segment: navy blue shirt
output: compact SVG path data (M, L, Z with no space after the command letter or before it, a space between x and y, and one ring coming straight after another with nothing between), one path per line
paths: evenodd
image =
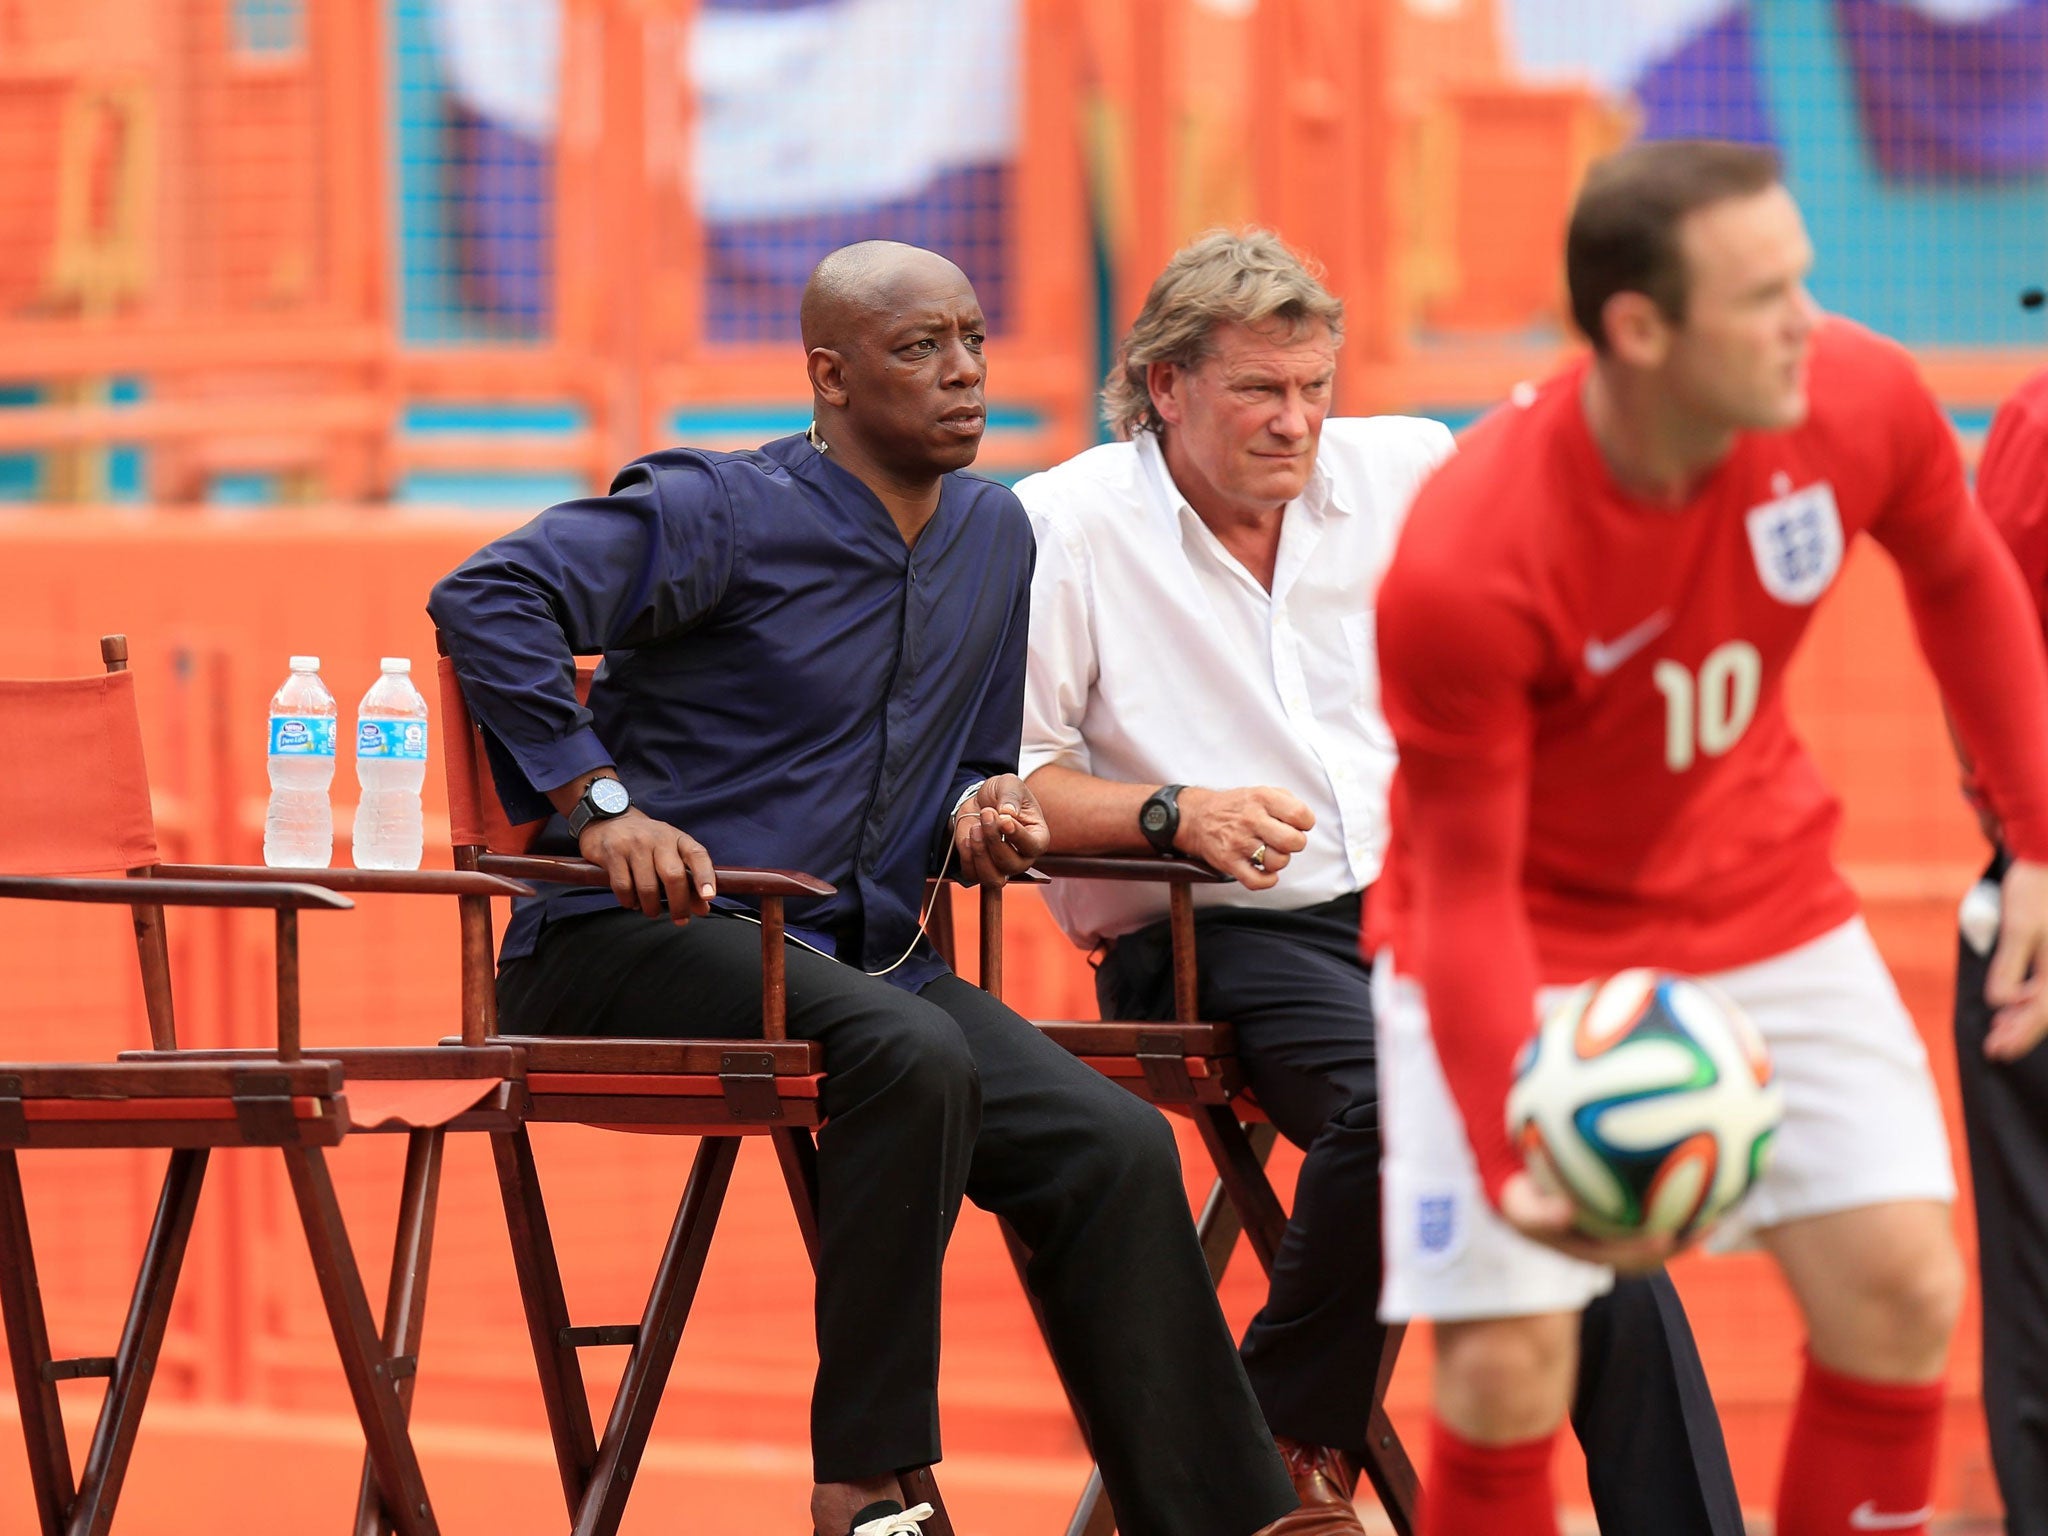
M953 804L976 780L1017 768L1034 538L1025 511L1007 488L958 472L943 477L938 509L911 549L876 496L799 434L742 454L670 449L627 465L608 495L562 503L483 549L435 586L429 603L483 734L495 781L514 823L549 817L537 851L574 853L574 842L542 793L611 762L642 810L693 835L720 865L796 868L835 883L835 896L789 904L789 927L809 942L871 972L894 962L913 942L924 883L949 847ZM500 958L530 954L544 922L617 905L608 889L555 887L516 904ZM916 991L946 969L923 941L888 981ZM603 653L586 710L574 697L574 655Z

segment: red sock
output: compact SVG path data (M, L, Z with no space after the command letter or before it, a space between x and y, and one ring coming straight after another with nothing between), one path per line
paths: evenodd
M1925 1536L1932 1513L1932 1490L1945 1396L1945 1383L1902 1385L1862 1380L1833 1371L1808 1358L1786 1451L1776 1524L1777 1536L1846 1536L1853 1532L1883 1532L1898 1536Z
M1559 1536L1550 1473L1555 1432L1532 1440L1503 1445L1485 1445L1470 1441L1434 1417L1432 1421L1430 1475L1421 1502L1423 1536Z

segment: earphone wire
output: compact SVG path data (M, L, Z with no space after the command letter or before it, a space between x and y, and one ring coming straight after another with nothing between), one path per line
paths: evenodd
M939 900L947 894L944 882L953 858L954 842L949 839L939 872L933 878L933 888L921 911L915 933L908 947L894 962L880 970L861 972L869 977L880 978L888 975L908 961L920 940L928 937L928 924ZM785 930L785 940L824 958L836 960L840 958ZM731 915L760 926L761 920L756 914L736 910Z

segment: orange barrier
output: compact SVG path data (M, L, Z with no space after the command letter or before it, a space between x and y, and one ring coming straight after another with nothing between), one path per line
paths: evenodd
M309 0L293 36L253 34L243 9L199 0L83 0L57 7L9 0L0 16L0 343L8 379L43 386L44 403L9 410L0 445L53 448L47 491L56 500L88 500L105 494L103 449L112 444L150 443L152 494L187 500L220 468L262 468L324 483L332 495L365 496L383 480L379 459L396 403L382 386L384 224L379 179L379 74L374 9L336 0ZM107 406L108 381L141 381L147 403L117 412ZM280 418L279 404L294 397L298 419Z
M247 861L260 857L262 713L290 652L316 651L345 710L373 678L379 654L432 655L422 601L429 583L505 523L504 518L308 510L259 514L0 514L0 676L90 671L99 633L128 632L168 858ZM289 1240L288 1197L269 1166L227 1158L199 1218L190 1273L130 1497L155 1531L183 1533L190 1493L235 1448L258 1462L261 1505L297 1527L336 1518L354 1494L354 1445L310 1273ZM1851 806L1841 851L1869 903L1871 920L1924 1034L1953 1112L1948 1006L1953 903L1975 873L1976 837L1957 799L1931 686L1915 657L1890 568L1866 551L1852 561L1790 683L1800 727ZM773 1524L743 1501L800 1520L810 1345L785 1324L804 1308L807 1274L769 1162L744 1156L725 1245L714 1257L647 1472L671 1491L636 1504L639 1519L691 1506L707 1536ZM450 1155L418 1405L423 1459L452 1531L556 1496L487 1166L458 1147ZM949 1502L972 1528L1000 1536L1045 1532L1062 1519L1084 1460L992 1224L970 1213L949 1263L944 1391ZM379 1042L438 1038L456 1007L455 926L366 899L354 915L303 935L308 1031ZM563 1216L559 1234L569 1286L598 1313L634 1306L690 1150L541 1127ZM1798 1345L1789 1307L1756 1259L1685 1261L1681 1268L1748 1505L1768 1508ZM11 908L0 914L0 1023L14 1052L52 1058L73 1053L82 1021L126 1015L143 1031L121 920ZM267 1029L266 933L229 915L177 914L170 933L192 1043L251 1043ZM1029 895L1012 903L1007 993L1027 1013L1092 1017L1091 975ZM57 1221L45 1275L58 1347L101 1335L119 1319L115 1264ZM1984 1513L1992 1499L1978 1411L1974 1310L1956 1351L1942 1508ZM142 1158L121 1178L101 1159L44 1169L29 1193L37 1208L120 1204L139 1245L151 1183ZM395 1172L369 1147L337 1170L371 1277L385 1261L377 1196ZM1404 1432L1419 1431L1428 1355L1419 1335L1391 1397ZM1258 1304L1256 1267L1242 1262L1225 1283L1225 1306L1240 1324ZM19 1459L0 1430L0 1509L26 1494ZM428 775L429 846L446 846L445 804ZM336 823L346 830L356 793L346 757L336 784ZM962 903L963 953L973 953L973 903ZM232 1316L261 1318L253 1332L228 1328ZM1282 1149L1283 1193L1297 1160Z

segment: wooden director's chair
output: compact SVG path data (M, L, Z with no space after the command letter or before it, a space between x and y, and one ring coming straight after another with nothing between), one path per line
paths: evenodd
M1147 1102L1193 1120L1218 1175L1196 1223L1212 1277L1219 1286L1242 1235L1269 1279L1287 1218L1264 1167L1278 1135L1244 1085L1230 1024L1198 1022L1193 886L1225 882L1229 878L1195 861L1159 857L1050 855L1037 861L1033 873L1053 878L1159 881L1168 884L1176 1019L1168 1022L1033 1020L1042 1033ZM1361 1473L1368 1480L1399 1536L1416 1536L1418 1479L1383 1404L1405 1330L1392 1326L1379 1363ZM980 985L999 997L1002 989L1002 888L980 890ZM1116 1524L1096 1471L1089 1480L1067 1529L1067 1536L1110 1536ZM952 955L950 912L934 937L945 954ZM1007 1226L1004 1231L1021 1280L1026 1256Z
M815 1132L821 1123L822 1047L786 1037L785 900L832 895L834 887L805 873L725 867L714 872L720 893L758 898L762 933L763 1023L761 1040L497 1036L491 911L484 897L464 901L464 1042L515 1046L525 1059L526 1120L576 1124L628 1132L702 1137L640 1323L577 1328L570 1319L530 1141L523 1125L495 1137L498 1175L533 1350L575 1536L611 1536L618 1528L700 1280L742 1137L766 1136L773 1144L812 1266L819 1254ZM510 825L491 779L483 744L444 646L439 669L454 854L457 868L554 883L609 887L605 873L581 859L528 856L542 823ZM601 1440L596 1438L577 1351L599 1345L626 1345L627 1363ZM929 1466L898 1472L905 1506L929 1502L931 1536L953 1534ZM596 664L586 657L578 665L578 696L587 697Z
M296 871L160 864L125 638L103 640L104 677L0 683L0 897L126 905L132 913L151 1047L102 1062L0 1065L0 1299L42 1536L96 1536L110 1526L158 1359L211 1149L272 1146L283 1156L337 1349L368 1447L358 1528L386 1519L405 1536L433 1536L438 1531L406 1425L425 1296L434 1198L445 1131L511 1125L519 1098L511 1049L452 1051L439 1047L307 1051L301 1044L297 914L352 905L337 889L470 896L522 893L526 888L496 877L442 872ZM166 1148L170 1157L120 1342L113 1357L56 1360L51 1353L16 1153L53 1148ZM179 1050L163 910L167 906L270 909L276 916L277 1045L270 1051ZM383 1333L379 1336L325 1160L325 1150L358 1133L405 1132L409 1155ZM109 1381L81 1477L73 1477L55 1384L80 1377ZM75 875L125 870L125 879L75 879Z

